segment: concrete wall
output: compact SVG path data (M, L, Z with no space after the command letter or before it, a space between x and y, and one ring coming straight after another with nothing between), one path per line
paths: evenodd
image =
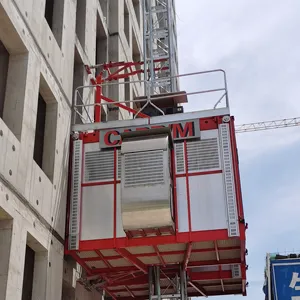
M0 299L21 300L26 244L35 252L33 280L32 299L54 300L62 299L62 290L65 299L93 300L102 298L100 294L86 291L82 286L74 284L74 279L78 275L76 263L64 260L64 243L67 191L70 122L72 113L71 107L75 86L89 83L89 78L84 69L84 64L93 64L109 60L114 61L131 60L135 57L139 57L142 47L141 27L136 16L137 0L77 0L54 0L51 29L44 15L46 4L46 0L0 0L0 40L6 50L0 49L0 69L5 72L0 75L0 96L4 104L0 124ZM41 167L33 159L39 92L46 103L44 154ZM124 85L108 91L117 100L122 100L124 96ZM116 114L108 114L108 119L129 117L124 111ZM140 84L130 86L132 96L132 88L137 96L143 91ZM124 11L127 12L126 30L127 38L124 30Z

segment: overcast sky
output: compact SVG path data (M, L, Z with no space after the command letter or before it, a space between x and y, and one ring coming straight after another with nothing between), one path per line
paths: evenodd
M222 68L227 72L231 113L239 124L300 116L300 0L176 0L180 73L187 73L211 69ZM247 246L249 253L247 260L249 267L247 274L249 285L247 298L236 296L220 297L225 300L236 300L245 299L254 300L265 299L262 292L265 252L288 251L300 250L300 127L263 131L238 134L238 145L245 214L249 227L247 234ZM198 77L191 80L181 81L181 88L188 91L211 87L213 79L203 84ZM190 102L185 109L190 110L208 108L200 97L191 97Z

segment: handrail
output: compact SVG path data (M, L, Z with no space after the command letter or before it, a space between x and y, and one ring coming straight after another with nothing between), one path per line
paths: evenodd
M79 91L86 89L93 89L96 91L97 88L101 88L108 86L113 86L125 84L128 84L128 82L122 81L117 81L115 82L103 82L103 83L80 86L75 89L75 94L73 108L75 115L73 121L75 125L76 119L76 114L83 118L82 112L83 111L79 112L79 108L83 108L84 112L87 114L87 118L89 122L93 123L93 118L90 117L88 110L89 107L105 106L110 105L121 106L122 109L126 109L133 113L133 110L124 106L123 104L134 103L141 103L146 102L139 110L135 112L133 118L135 119L138 114L142 114L142 112L147 105L150 105L157 109L164 116L164 112L158 107L153 102L164 99L182 97L182 92L172 93L169 95L158 96L159 94L154 95L150 95L148 87L147 90L146 99L126 99L122 101L113 100L101 95L102 100L104 100L100 103L90 103L88 104L84 102ZM215 69L204 71L181 74L175 76L171 76L167 78L159 78L159 82L164 79L177 78L182 78L192 76L209 74L214 73L222 73L223 75L224 86L220 88L212 89L207 89L201 90L194 92L189 92L185 93L186 96L190 95L205 94L219 92L223 91L224 92L220 98L216 102L213 107L215 110L225 97L225 107L229 108L229 103L227 85L227 81L226 72L222 69ZM148 80L134 80L129 82L131 84L140 84L145 83L146 86L150 84ZM80 105L78 102L78 94L80 97Z

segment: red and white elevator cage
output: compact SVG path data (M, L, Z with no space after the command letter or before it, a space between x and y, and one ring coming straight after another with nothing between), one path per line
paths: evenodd
M114 81L139 73L134 69L138 63L109 63L102 66L102 70L89 87L79 87L78 90L90 89L95 94L95 102L90 104L74 102L75 113L90 121L74 123L72 127L69 201L67 223L66 254L71 255L84 269L87 276L80 281L87 286L105 291L106 295L115 299L127 300L132 298L141 299L171 298L186 299L187 297L238 294L246 295L245 233L247 225L244 219L236 141L234 127L234 118L230 116L225 73L221 70L195 73L190 75L203 75L216 72L224 75L224 87L189 93L198 94L221 92L221 96L213 109L164 115L164 107L186 102L189 94L185 92L144 97L121 102L103 96L104 85L114 85ZM131 119L101 122L101 111L107 103L130 112ZM148 104L158 109L161 115L149 117L145 112ZM222 99L226 103L223 107L217 108ZM93 118L87 116L91 108L94 114ZM126 74L121 73L126 69Z

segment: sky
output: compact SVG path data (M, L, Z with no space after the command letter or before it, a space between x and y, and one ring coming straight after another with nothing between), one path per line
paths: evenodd
M235 118L236 124L300 117L300 0L286 0L282 1L264 0L176 0L179 56L179 70L181 74L214 69L223 69L227 72L228 91L231 113ZM247 298L238 296L216 297L225 300L238 300L243 299L254 300L265 299L262 290L264 278L265 256L267 252L300 251L300 240L299 236L300 222L300 127L288 128L248 133L241 133L237 135L245 217L250 226L247 232L248 264L247 279L249 283ZM219 88L220 80L219 76L207 78L195 76L180 81L181 90L192 91L210 88ZM196 110L212 107L218 98L193 96L185 107L185 111Z

